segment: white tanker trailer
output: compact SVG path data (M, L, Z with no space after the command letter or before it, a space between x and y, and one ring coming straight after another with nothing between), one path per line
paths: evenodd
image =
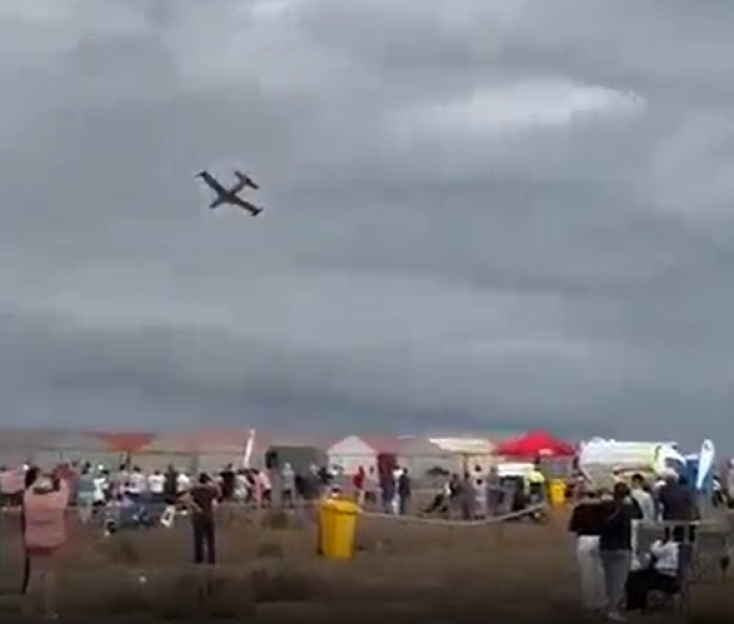
M647 442L619 441L611 439L595 438L581 444L578 462L579 471L591 482L600 486L608 486L615 476L628 479L633 473L639 473L649 478L658 478L671 469L680 474L686 463L686 458L679 452L676 442Z

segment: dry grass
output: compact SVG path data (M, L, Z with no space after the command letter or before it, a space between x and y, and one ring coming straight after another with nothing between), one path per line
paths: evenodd
M125 533L104 539L72 526L72 537L64 555L62 581L64 614L98 616L136 616L136 622L148 615L152 621L207 618L244 619L257 614L257 621L328 621L390 617L424 623L476 619L477 611L501 622L546 620L551 617L579 618L572 540L565 533L565 518L559 517L544 527L528 524L452 527L409 524L381 518L361 518L357 555L352 562L326 562L315 555L316 527L278 513L255 516L227 512L221 522L218 538L221 564L211 569L189 565L190 533L185 519L172 529ZM0 554L0 578L5 593L16 591L20 581L21 557L16 523L6 516L3 520ZM722 620L732 612L729 582L697 587L694 592L694 619L701 622Z

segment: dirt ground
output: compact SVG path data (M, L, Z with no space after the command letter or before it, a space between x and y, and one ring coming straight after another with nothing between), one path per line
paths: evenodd
M190 535L187 520L182 518L175 528L123 533L109 538L71 521L71 538L63 556L60 614L82 621L85 616L114 621L135 617L136 622L182 619L248 619L260 622L332 622L393 617L404 621L446 623L490 618L499 623L542 621L552 617L580 620L572 539L566 532L566 517L559 513L545 525L522 523L486 526L438 526L369 516L360 519L357 556L350 562L325 561L316 556L316 527L311 522L301 527L288 517L271 513L266 516L227 512L219 521L218 544L221 564L211 569L189 565ZM17 518L3 513L0 535L0 585L3 594L2 615L15 613L21 574L21 553ZM734 616L734 598L731 580L695 586L691 621L717 622ZM671 615L644 618L653 623Z

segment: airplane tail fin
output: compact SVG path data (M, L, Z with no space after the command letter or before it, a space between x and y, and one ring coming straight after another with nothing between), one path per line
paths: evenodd
M253 217L258 215L263 212L263 208L255 207L251 212L251 214Z
M239 181L242 186L248 186L254 190L258 190L259 186L248 176L239 171L235 171L235 174Z
M216 198L209 206L210 209L215 209L227 202L225 200L221 198Z

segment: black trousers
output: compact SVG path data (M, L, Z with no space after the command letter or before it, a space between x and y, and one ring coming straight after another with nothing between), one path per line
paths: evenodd
M24 565L22 582L22 586L21 590L23 594L26 594L30 580L30 560L27 554L24 551Z
M654 569L644 569L633 571L629 574L626 585L626 608L631 611L645 610L647 606L648 594L653 591L661 591L665 593L672 594L678 591L678 586L677 579L670 575L663 574Z
M201 514L195 513L192 517L192 525L194 556L194 563L202 563L215 564L216 560L215 529L215 522L213 516L205 514Z
M26 594L30 580L30 559L26 551L25 542L26 521L25 512L22 508L20 518L22 539L23 543L23 557L24 561L23 568L23 573L21 589L22 594Z

